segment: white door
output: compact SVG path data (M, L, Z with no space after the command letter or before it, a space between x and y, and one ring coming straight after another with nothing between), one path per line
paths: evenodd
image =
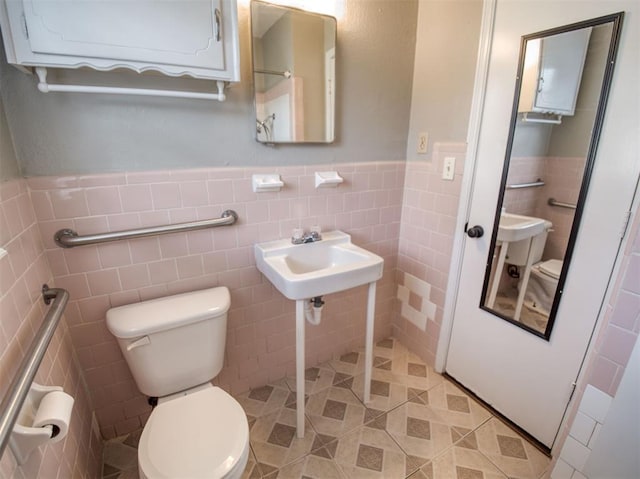
M544 8L537 2L521 0L499 0L497 4L486 89L477 146L474 186L468 211L469 225L481 224L488 233L478 239L466 238L446 368L448 373L504 415L549 447L553 445L601 308L620 244L623 220L631 204L640 169L638 158L638 132L639 124L637 102L629 101L630 97L637 98L638 72L637 53L639 21L627 14L602 133L584 212L556 321L549 342L479 308L509 126L521 36L559 26L624 10L640 14L637 2L545 2Z

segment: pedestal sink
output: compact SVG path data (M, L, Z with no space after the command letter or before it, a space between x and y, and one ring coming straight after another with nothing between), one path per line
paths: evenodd
M514 214L504 212L501 214L498 233L498 241L513 242L523 240L537 235L546 230L545 224L550 222L540 218Z
M487 301L487 306L492 309L497 295L501 274L510 248L517 251L518 260L510 263L525 267L521 280L519 292L513 319L517 321L519 320L532 265L541 259L546 239L546 233L552 227L552 223L542 218L533 217L502 212L498 229L497 243L500 247L500 252L490 292Z
M339 231L323 233L323 239L317 242L294 245L289 239L273 241L255 245L255 257L258 268L283 295L292 300L306 299L336 292L376 281L382 277L383 261L381 257L353 244L349 235Z
M323 239L315 242L293 245L290 239L273 241L255 245L254 250L257 267L284 296L296 301L296 355L297 433L298 437L304 437L304 389L305 385L304 372L305 302L312 298L368 284L366 329L364 401L369 403L371 378L376 281L382 277L383 265L382 258L352 243L349 235L339 231L323 233Z

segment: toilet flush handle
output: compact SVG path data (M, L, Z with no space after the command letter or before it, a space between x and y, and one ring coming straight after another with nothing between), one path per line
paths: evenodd
M132 342L127 345L127 351L130 351L136 348L146 345L150 344L150 340L148 335L138 339Z

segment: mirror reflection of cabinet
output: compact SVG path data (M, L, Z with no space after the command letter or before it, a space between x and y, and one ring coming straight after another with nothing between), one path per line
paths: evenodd
M256 1L251 3L253 74L254 78L257 141L265 143L329 143L334 140L336 20L331 17Z
M549 113L570 116L574 113L591 32L592 28L585 28L580 30L572 31L528 41L527 46L518 112Z

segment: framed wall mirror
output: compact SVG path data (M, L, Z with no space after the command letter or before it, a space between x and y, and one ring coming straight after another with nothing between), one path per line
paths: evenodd
M579 229L592 170L597 159L597 148L613 72L623 13L618 13L528 35L522 37L512 117L480 307L544 339L549 340L561 301L563 288L570 266L572 253Z
M256 120L256 140L262 143L330 143L334 141L336 20L332 17L253 0L251 6L252 54Z

